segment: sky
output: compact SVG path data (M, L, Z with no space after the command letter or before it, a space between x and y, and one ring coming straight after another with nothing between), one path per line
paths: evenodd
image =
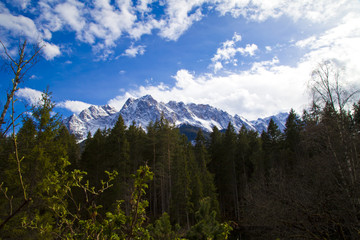
M43 47L40 60L28 73L16 96L24 103L35 104L44 90L48 87L56 104L56 110L66 116L79 112L91 105L110 105L119 110L129 97L137 98L149 94L159 101L166 102L173 100L188 103L209 104L233 114L237 114L251 120L295 109L299 113L308 106L310 100L308 85L312 71L324 61L334 61L340 71L344 86L360 86L360 0L274 0L270 1L252 0L106 0L84 1L80 0L0 0L0 39L14 57L20 40L27 39L30 44L40 43ZM11 84L11 75L5 66L0 73L0 106L4 104L6 93Z

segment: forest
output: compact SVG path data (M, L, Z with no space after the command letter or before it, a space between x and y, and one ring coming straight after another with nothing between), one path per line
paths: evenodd
M15 94L23 72L30 62L23 58L19 50L19 59L10 59L11 67L14 71L13 88L8 95L9 104L5 104L2 113L9 111L9 119L1 118L0 159L0 239L329 239L360 239L360 187L359 176L360 164L360 101L356 101L358 91L347 91L340 78L336 66L330 61L322 63L313 71L309 85L313 94L311 106L299 116L294 110L290 110L284 132L280 131L277 125L271 120L266 131L260 134L243 126L238 133L230 123L225 131L214 127L208 139L202 131L198 131L195 143L191 142L163 117L149 124L145 130L134 125L127 127L120 115L113 129L98 130L92 137L90 133L84 143L79 144L62 123L62 118L53 111L55 105L51 99L51 93L45 90L41 104L32 107L31 114L20 115L21 123L16 131ZM18 48L26 47L26 42Z

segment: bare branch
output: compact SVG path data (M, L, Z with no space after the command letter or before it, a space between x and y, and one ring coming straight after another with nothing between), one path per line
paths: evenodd
M320 64L319 64L317 68L312 72L310 81L309 82L309 87L313 94L313 101L319 105L323 107L328 104L336 111L342 112L348 103L351 98L360 92L359 90L351 90L349 87L345 88L341 81L341 70L334 62L330 61L326 61Z
M15 93L18 89L18 85L19 85L26 74L36 63L41 50L44 46L38 44L34 46L34 50L29 58L27 59L26 49L27 45L27 41L25 39L23 43L19 42L18 53L18 59L14 59L9 53L4 43L0 39L0 42L4 50L5 57L9 62L8 64L10 67L14 76L12 80L12 86L11 90L7 94L7 98L4 106L1 113L0 118L0 130L1 132L1 127L5 122L5 117L11 102L15 95Z

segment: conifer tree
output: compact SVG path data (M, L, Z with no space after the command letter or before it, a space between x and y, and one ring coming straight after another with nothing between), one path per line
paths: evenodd
M130 147L129 151L130 167L132 172L135 172L137 168L141 165L145 164L144 153L145 155L145 144L146 134L144 130L140 127L137 127L134 121L130 126L126 132L126 136L129 143L129 147Z
M243 125L240 130L238 135L237 144L237 161L238 169L237 167L238 184L239 194L243 193L248 187L248 183L250 180L254 172L255 164L252 158L253 158L254 150L252 145L253 145L251 136L254 133L250 131Z
M284 137L284 152L286 164L288 166L293 166L295 161L296 161L296 156L299 155L300 149L299 150L300 144L300 136L302 129L302 124L299 118L293 109L291 109L291 110L285 124Z
M221 186L220 182L220 178L219 178L221 174L218 172L221 170L222 162L221 164L222 158L222 134L216 126L214 126L210 135L210 143L209 150L211 158L210 160L209 167L210 172L215 175L215 184L218 190L220 185Z
M264 166L265 174L268 175L271 168L281 165L279 161L280 157L281 139L282 134L275 122L271 119L268 125L267 132L263 131L261 135L262 144L262 148L264 155Z
M103 150L105 149L105 132L98 129L91 138L87 138L85 148L82 154L80 164L81 169L87 172L87 178L91 184L97 186L103 177L104 171L104 167L103 163L105 159L105 154ZM92 135L87 135L89 137Z
M298 144L299 144L300 140L301 124L299 117L298 117L293 109L291 109L288 116L287 120L286 120L284 133L285 137L285 146L293 152L295 152Z
M222 208L225 214L229 219L238 220L240 219L239 199L238 184L238 179L237 174L238 164L236 163L237 143L237 136L233 124L229 123L224 135L224 140L223 144L226 149L223 153L223 164L224 174L222 178L223 184L221 189L223 197L224 202Z
M68 160L70 163L72 168L79 168L80 160L80 155L81 155L79 146L76 141L76 137L69 132L65 125L60 126L59 135L57 138L61 141L61 144L65 146L68 156Z
M194 148L196 161L198 166L200 178L200 180L202 187L202 198L207 197L211 198L211 206L213 210L219 211L219 207L217 199L216 188L214 182L214 176L210 172L208 169L208 166L210 162L210 156L207 151L205 138L201 129L197 133L195 146Z
M159 150L158 149L158 141L157 137L158 127L158 122L155 122L155 123L151 121L147 127L146 143L145 156L145 160L149 162L149 165L154 173L155 173L153 179L153 180L150 185L150 189L149 200L151 212L153 218L156 218L160 216L161 212L159 209L159 205L161 204L157 201L159 201L158 190L158 177L156 171L158 163L157 164Z
M185 227L189 228L191 223L192 199L192 195L195 189L193 178L196 177L193 172L191 168L191 150L188 145L186 137L182 136L178 141L180 142L176 145L174 150L175 152L172 165L172 175L171 198L170 215L172 220L181 225Z
M113 202L117 199L129 199L129 189L131 185L130 178L131 174L133 174L130 161L129 154L130 147L127 139L126 132L126 126L123 119L120 114L114 127L110 131L110 135L106 138L106 142L103 151L105 151L105 159L103 159L102 164L104 165L103 170L110 171L116 170L119 173L117 181L115 181L114 186L109 192L113 195L111 196L106 196L106 202ZM127 209L130 206L126 205Z

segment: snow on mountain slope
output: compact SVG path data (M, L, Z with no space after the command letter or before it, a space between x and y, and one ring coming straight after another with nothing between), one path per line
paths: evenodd
M244 118L237 115L233 116L224 111L205 104L196 104L192 103L188 104L181 102L170 101L169 103L164 103L156 101L152 96L147 95L137 99L129 98L123 106L119 113L109 105L101 106L92 106L84 110L78 115L75 114L64 120L65 125L68 127L69 131L75 135L79 141L85 140L89 131L92 135L99 129L112 128L121 113L126 125L130 126L134 121L136 125L141 127L146 131L146 127L149 123L160 119L161 114L171 123L178 127L185 125L190 125L194 127L202 128L204 131L211 132L215 125L219 130L226 129L230 121L237 132L243 124L249 129L256 130L260 132L265 128L272 117L282 130L284 128L284 124L288 113L282 113L271 117L250 122Z
M74 134L79 141L85 140L89 131L93 135L96 131L98 129L112 128L114 125L118 117L118 113L115 108L108 105L102 106L94 106L94 105L84 110L78 115L74 114L68 118L64 119L64 123L72 134Z
M254 126L256 130L260 133L263 131L266 131L269 123L271 119L272 119L282 132L285 128L285 124L288 116L288 113L279 113L279 114L272 116L264 118L258 118L257 120L251 121L252 126Z

